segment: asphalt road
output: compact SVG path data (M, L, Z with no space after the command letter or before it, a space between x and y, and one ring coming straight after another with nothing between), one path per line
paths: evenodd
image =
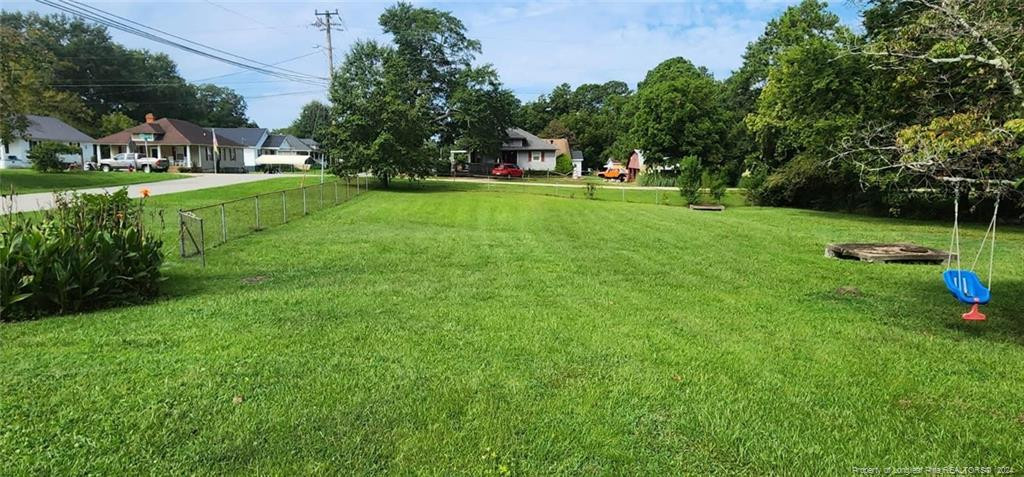
M141 189L148 188L151 195L161 195L258 181L282 177L281 175L267 174L195 174L190 177L175 180L119 186L75 190L76 193L109 193L127 186L129 197L139 197ZM7 197L0 199L0 214L5 214L9 212L27 212L52 208L54 204L54 192L49 192L15 195L12 203Z

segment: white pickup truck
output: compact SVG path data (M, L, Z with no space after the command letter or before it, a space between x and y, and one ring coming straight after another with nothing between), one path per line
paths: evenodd
M96 165L94 166L104 171L119 170L135 170L149 173L154 171L161 172L168 170L170 163L167 159L147 157L137 153L120 153L111 158L103 159L99 159Z

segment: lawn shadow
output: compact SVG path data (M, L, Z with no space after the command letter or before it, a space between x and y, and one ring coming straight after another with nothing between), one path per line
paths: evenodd
M909 331L937 334L956 335L999 342L1010 341L1024 347L1024 279L994 280L992 301L980 308L988 317L987 321L973 322L963 320L960 315L969 310L969 305L960 303L948 292L939 278L930 279L906 277L893 277L889 284L890 293L861 297L873 301L874 314L882 313L884 323L898 326Z

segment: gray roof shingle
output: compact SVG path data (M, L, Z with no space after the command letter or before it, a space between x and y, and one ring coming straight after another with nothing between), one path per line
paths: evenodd
M505 141L507 143L511 140L516 142L516 144L503 144L500 150L509 151L528 151L532 150L539 151L557 151L556 147L547 141L540 138L520 128L509 128L506 133L507 137ZM518 144L525 141L525 145Z
M214 128L219 138L226 138L245 147L258 147L262 145L258 142L268 130L264 128Z
M47 116L31 115L26 115L29 125L25 132L25 136L33 140L48 140L66 142L93 142L94 139L71 126L56 118Z
M282 135L274 134L269 136L262 147L269 148L276 148L284 150L310 151L311 147L298 138L292 135Z

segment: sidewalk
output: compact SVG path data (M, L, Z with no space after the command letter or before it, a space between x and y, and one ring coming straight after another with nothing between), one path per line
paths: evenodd
M218 187L278 178L282 176L271 174L194 174L190 177L181 179L123 186L116 186L75 190L76 193L111 193L127 186L129 197L139 197L143 188L149 189L150 195L160 195ZM13 204L5 197L0 200L0 213L15 212L28 212L52 208L54 204L54 192L44 192L13 196Z

